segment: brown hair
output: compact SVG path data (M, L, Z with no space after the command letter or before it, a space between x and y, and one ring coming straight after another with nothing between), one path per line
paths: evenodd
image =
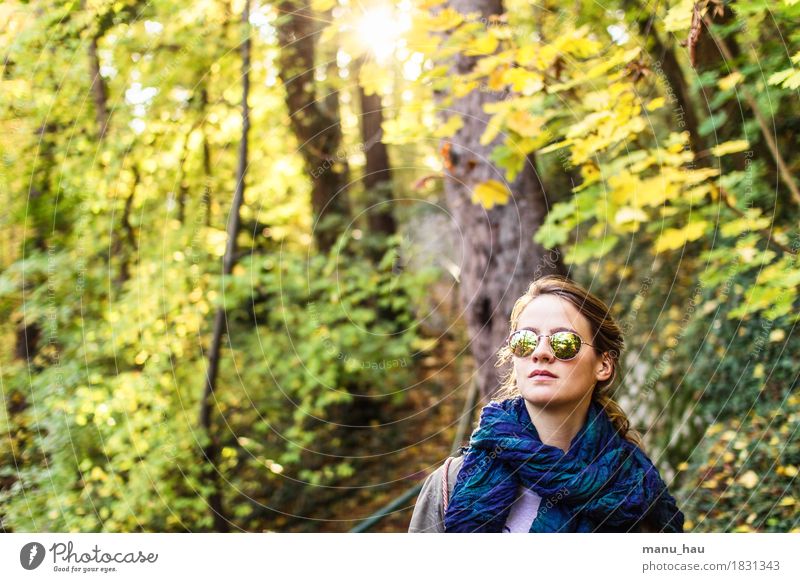
M541 295L552 294L569 301L588 320L593 334L590 342L599 356L607 352L612 361L613 369L612 375L608 380L596 382L591 399L601 405L620 435L624 438L642 448L641 435L631 427L627 416L620 406L612 399L613 390L612 385L617 376L619 361L624 345L622 330L614 320L607 305L596 296L568 278L558 275L548 275L532 282L526 292L515 302L510 318L510 332L516 331L522 312L532 300ZM520 395L513 366L503 378L495 399L502 400ZM500 367L511 361L513 355L506 344L499 351L495 367Z

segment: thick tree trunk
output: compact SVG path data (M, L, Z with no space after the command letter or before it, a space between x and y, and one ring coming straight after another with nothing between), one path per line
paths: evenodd
M277 27L280 47L279 75L286 91L286 102L292 127L311 180L311 203L314 220L313 236L319 250L324 253L331 249L339 236L348 225L350 218L350 207L346 191L348 182L347 155L341 148L342 132L337 109L331 110L319 101L316 95L314 74L316 65L315 54L316 37L319 33L319 25L307 3L295 0L285 0L281 5L281 21Z
M504 180L504 173L487 160L495 143L484 146L478 143L490 116L482 109L486 103L501 99L497 93L474 91L453 103L446 115L461 114L464 125L450 141L450 169L446 171L445 190L447 202L462 238L462 259L460 275L460 293L477 370L480 392L484 400L499 387L499 378L495 367L496 355L507 335L510 315L514 302L522 295L533 280L547 274L565 272L559 251L546 250L531 239L545 219L548 205L544 188L537 174L533 157L528 158L524 169L509 187L513 195L508 204L487 210L471 201L473 188L486 180ZM500 0L452 0L448 4L463 14L479 11L484 18L503 12ZM476 59L459 55L454 64L455 74L467 74L474 66Z
M224 513L222 499L218 465L219 446L217 436L213 433L211 419L212 405L219 369L222 337L226 330L226 317L224 306L219 306L216 311L208 357L208 365L205 387L201 401L200 416L200 425L207 435L209 444L204 448L204 455L210 466L210 475L213 487L208 502L213 515L214 530L220 532L229 531L229 522ZM239 146L236 185L227 226L227 242L223 262L223 275L231 275L235 262L237 247L236 241L241 221L240 211L244 198L245 180L248 161L248 139L250 124L248 99L250 83L251 37L249 31L249 22L250 0L245 0L242 16L242 28L247 31L241 46L242 66L242 132Z

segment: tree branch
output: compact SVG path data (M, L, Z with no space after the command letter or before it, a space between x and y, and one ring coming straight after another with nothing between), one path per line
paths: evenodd
M795 183L790 170L779 150L773 134L768 125L767 121L761 113L755 98L746 86L741 86L741 92L752 111L757 121L764 139L775 161L782 180L788 188L795 203L800 205L800 190ZM710 28L711 22L706 14L703 21L710 35L717 45L728 63L729 70L737 74L738 71L733 64L734 56L724 39L715 36Z

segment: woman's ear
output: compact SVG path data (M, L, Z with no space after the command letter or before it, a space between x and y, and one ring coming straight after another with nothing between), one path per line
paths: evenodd
M612 359L608 353L604 352L601 357L601 358L596 367L596 379L599 381L605 381L612 377L614 370L614 364Z

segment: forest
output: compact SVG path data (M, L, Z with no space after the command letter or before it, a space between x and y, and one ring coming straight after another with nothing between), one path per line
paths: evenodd
M800 401L798 312L800 283L800 0L398 0L8 0L0 4L0 385L0 530L6 532L405 532L421 482L459 445L466 444L480 409L498 389L497 350L508 334L510 308L533 280L548 273L568 276L606 301L624 332L626 348L615 393L686 516L686 532L799 532Z

